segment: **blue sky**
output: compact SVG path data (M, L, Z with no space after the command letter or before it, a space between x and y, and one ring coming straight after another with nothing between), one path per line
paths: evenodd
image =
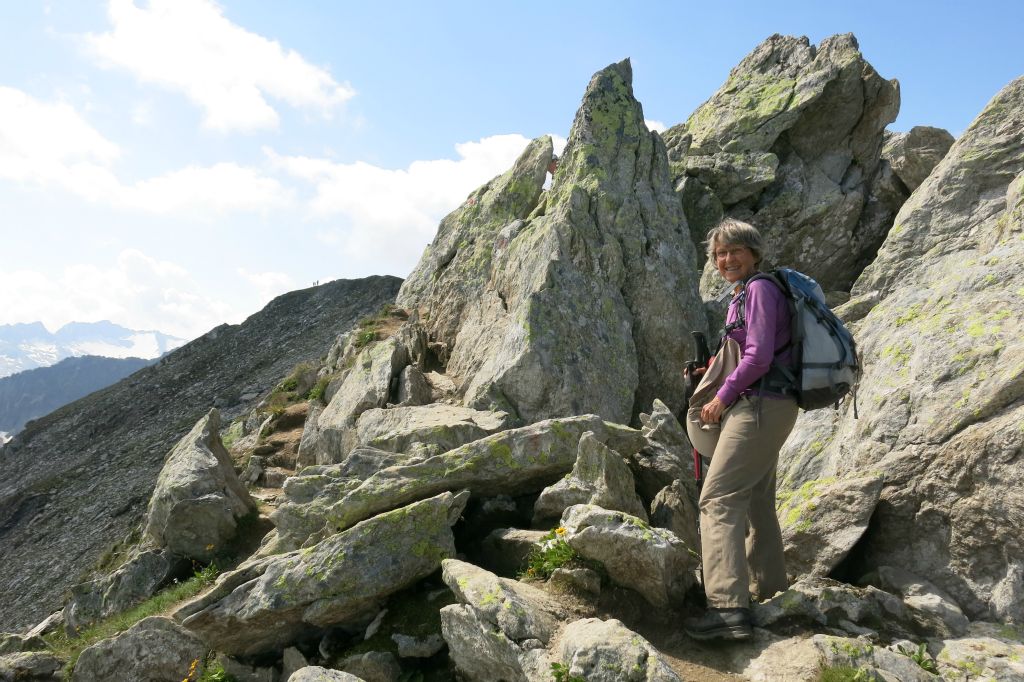
M1022 2L700 3L639 2L475 3L156 0L4 2L0 12L0 324L41 320L51 328L72 320L111 319L117 323L193 337L224 321L238 322L278 293L334 278L408 273L442 217L475 187L506 168L530 138L548 133L564 139L589 77L606 64L631 57L635 91L653 128L680 122L715 91L735 64L771 33L806 35L815 43L837 32L854 32L867 59L882 76L901 80L902 108L893 130L933 124L959 134L995 93L1024 70L1019 44L1024 17Z

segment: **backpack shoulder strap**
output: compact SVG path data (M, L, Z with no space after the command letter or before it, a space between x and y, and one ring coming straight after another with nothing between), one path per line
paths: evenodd
M788 289L782 281L776 271L758 272L751 276L745 283L738 302L737 317L737 327L745 327L745 303L747 288L753 282L759 280L764 280L771 281L783 294L789 300L789 294Z

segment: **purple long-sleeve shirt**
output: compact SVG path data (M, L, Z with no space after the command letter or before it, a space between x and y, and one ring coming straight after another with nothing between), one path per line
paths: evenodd
M756 390L756 382L767 373L776 353L791 341L791 317L788 304L784 295L775 284L767 280L759 279L747 285L744 308L745 328L732 329L727 335L737 341L742 351L742 356L738 366L725 380L716 395L728 407L744 392ZM738 296L733 296L728 309L726 323L730 324L738 319ZM778 358L781 365L790 363L791 353L788 348Z

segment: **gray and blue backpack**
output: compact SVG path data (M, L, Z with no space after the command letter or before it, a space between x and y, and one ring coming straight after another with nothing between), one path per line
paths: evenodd
M792 326L791 343L779 351L776 356L788 349L792 349L792 364L787 366L773 361L769 370L760 383L760 389L794 396L799 406L806 411L837 405L848 394L853 396L856 415L856 387L860 373L860 365L853 336L838 317L827 306L823 292L815 280L791 268L779 268L772 271L754 274L746 284L761 278L771 281L783 292L790 307ZM739 302L737 326L744 326L744 290Z

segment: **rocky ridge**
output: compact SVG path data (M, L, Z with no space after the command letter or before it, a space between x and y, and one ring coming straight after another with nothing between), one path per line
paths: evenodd
M0 567L4 596L0 601L0 629L28 627L61 606L65 590L85 578L109 548L124 539L141 520L169 448L213 406L221 407L227 419L249 411L297 363L318 358L339 333L392 300L400 282L393 277L375 277L352 282L340 281L280 296L239 326L221 326L163 358L159 363L33 422L0 451L0 548L5 558Z
M190 657L244 679L616 680L819 679L825 672L841 679L1024 679L1019 528L1020 347L1013 293L1022 233L1021 82L1000 93L936 166L944 135L920 132L898 140L881 129L895 111L895 87L864 63L852 36L835 36L814 48L805 40L773 36L735 69L725 87L662 143L635 123L643 117L630 89L628 61L601 70L588 86L551 191L539 189L551 141L534 140L509 172L484 185L450 216L397 300L402 304L350 328L319 362L277 384L312 399L308 407L243 411L221 431L259 496L272 501L274 528L257 551L164 621L148 621L101 644L106 658L131 654L147 636L167 643L152 648L177 669ZM856 332L866 364L858 420L849 407L803 414L781 460L779 508L793 584L755 607L753 640L715 649L689 640L678 629L679 618L696 610L698 542L691 451L672 404L655 399L675 385L649 376L689 355L681 334L656 362L649 357L660 329L706 328L704 302L693 298L682 317L625 289L627 279L674 269L680 287L697 291L699 250L685 228L688 185L738 215L770 204L778 187L767 171L773 154L809 177L841 169L848 183L810 183L791 196L797 215L819 212L821 233L790 223L770 240L770 257L807 271L820 264L817 249L790 251L795 235L813 245L879 230L879 256L849 248L829 285L851 300L839 310ZM12 639L2 665L54 666L33 639ZM885 167L895 221L867 216ZM207 416L194 427L211 453L223 447ZM606 344L626 357L625 368L599 365ZM275 437L303 420L301 444ZM255 459L291 474L279 484ZM955 367L937 360L951 349L963 356ZM582 323L599 333L581 350ZM195 654L195 636L218 656ZM683 163L678 192L666 181ZM910 183L933 165L904 204ZM661 327L649 321L656 312L673 318ZM201 545L177 553L201 558ZM621 392L589 395L605 386Z

